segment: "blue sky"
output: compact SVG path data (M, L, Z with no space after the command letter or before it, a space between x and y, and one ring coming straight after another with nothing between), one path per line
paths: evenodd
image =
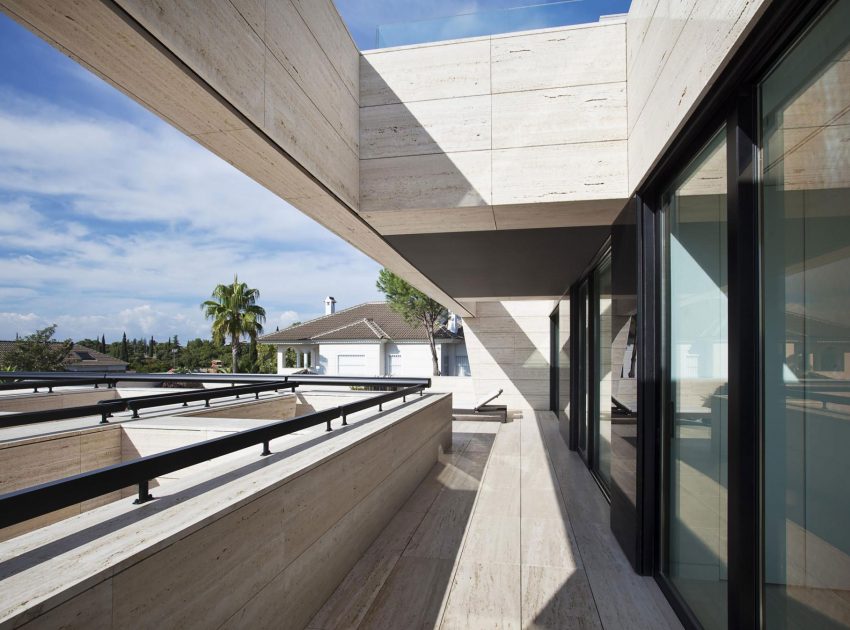
M596 21L599 15L626 12L631 0L388 0L334 0L336 6L346 22L358 47L362 50L376 48L376 29L378 25L410 23L463 14L482 12L481 19L493 23L500 17L486 12L496 10L552 4L561 5L562 12L540 10L537 15L543 19L558 19L565 16L572 23ZM423 24L423 36L417 41L465 36L454 33L440 33L441 23ZM564 24L557 21L553 23L540 22L530 23L524 28L539 28ZM527 17L530 12L518 12L506 18L512 21L518 20L517 14L525 13ZM449 25L449 29L459 26L456 22ZM428 37L429 32L435 36Z
M322 314L324 296L333 294L341 308L381 297L374 288L379 265L2 14L0 14L0 340L26 334L51 323L58 324L57 336L77 339L105 334L108 340L119 339L125 330L129 337L209 337L209 326L198 307L217 283L230 281L234 273L261 292L261 303L268 313L267 331ZM437 17L541 2L511 0L335 0L360 48L373 48L377 24Z
M334 295L342 307L381 297L374 287L379 265L0 13L0 340L56 322L59 337L83 338L101 335L116 340L125 330L130 337L179 335L183 339L210 335L199 306L217 283L230 281L234 273L261 292L261 303L268 312L267 330L321 314L325 295Z

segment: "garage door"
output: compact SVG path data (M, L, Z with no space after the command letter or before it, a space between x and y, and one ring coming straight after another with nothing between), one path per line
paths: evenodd
M338 355L338 359L337 374L343 376L362 376L366 374L366 359L364 354L347 354L345 355Z

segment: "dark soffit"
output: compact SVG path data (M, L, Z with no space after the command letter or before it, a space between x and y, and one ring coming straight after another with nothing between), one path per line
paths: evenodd
M456 298L561 296L582 272L604 242L611 230L608 226L438 233L433 234L392 235L383 237L417 268L451 296Z

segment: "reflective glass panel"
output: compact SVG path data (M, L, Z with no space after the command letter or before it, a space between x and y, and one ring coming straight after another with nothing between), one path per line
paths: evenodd
M667 426L670 431L668 497L667 575L705 628L726 628L727 433L727 377L728 369L726 157L725 132L721 129L664 195L664 207L668 236L666 242L667 353L669 369Z
M595 411L593 419L595 432L594 438L594 468L605 485L609 487L611 482L612 374L612 305L611 258L608 254L594 272L596 331L596 394L594 402Z
M760 87L762 111L763 223L764 427L765 611L767 628L834 628L850 626L850 28L850 1L835 2L769 74Z

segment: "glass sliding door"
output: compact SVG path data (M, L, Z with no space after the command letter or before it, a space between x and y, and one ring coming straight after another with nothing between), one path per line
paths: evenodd
M612 304L611 257L609 252L603 259L593 272L593 321L594 337L593 412L590 419L593 429L593 449L592 468L606 488L610 487L611 477L612 366Z
M760 86L762 151L763 291L764 572L765 619L767 628L850 628L850 28L850 1L835 2L766 77Z
M588 431L591 406L591 398L589 386L592 382L591 374L590 319L590 290L589 281L585 280L581 284L579 290L580 326L579 349L580 363L578 376L579 380L578 439L578 450L585 460L589 462L588 449Z
M665 231L665 323L664 338L668 369L665 422L667 439L666 535L664 572L704 628L727 627L726 560L727 500L727 377L728 371L726 150L725 131L721 129L664 193L662 202Z

